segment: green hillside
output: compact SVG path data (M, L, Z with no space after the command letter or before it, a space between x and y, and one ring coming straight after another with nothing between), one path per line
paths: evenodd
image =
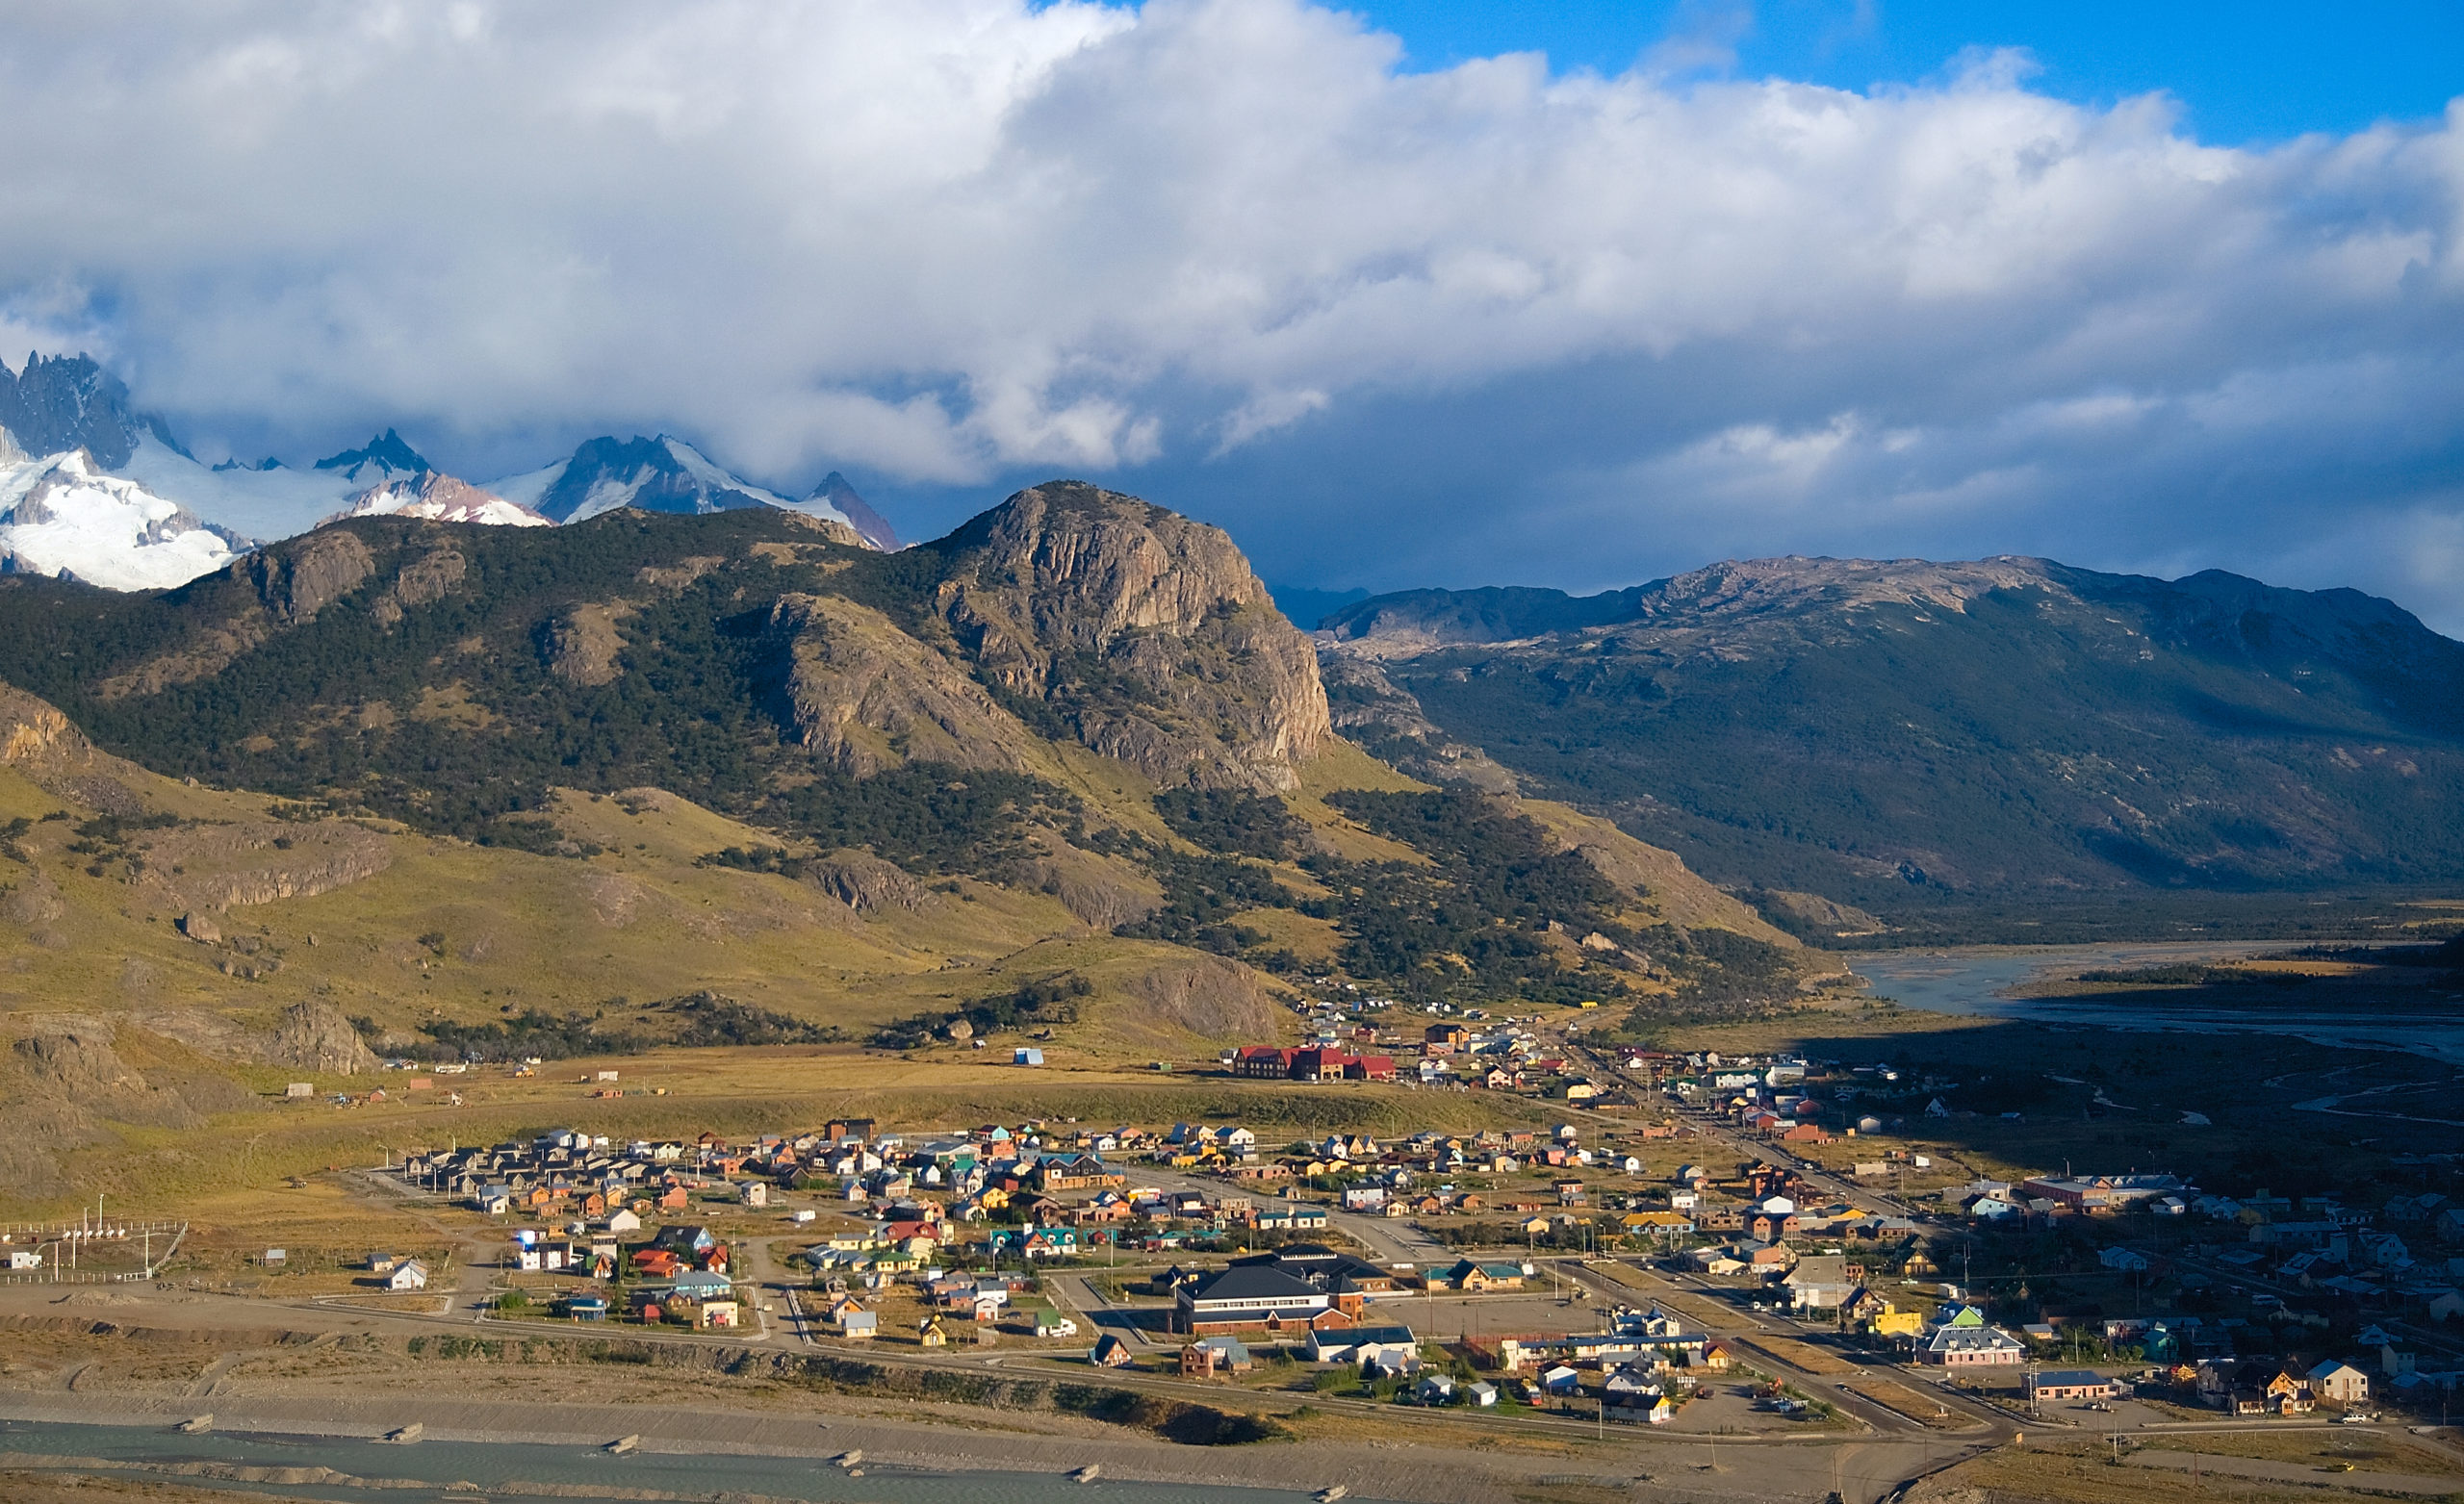
M1745 1002L1787 995L1819 962L1661 854L1543 806L1430 789L1364 755L1333 734L1315 656L1223 534L1131 497L1063 482L1024 492L937 543L884 555L838 527L768 508L682 517L623 512L555 530L358 519L274 546L173 593L122 595L38 577L0 578L0 682L1 758L0 937L26 944L3 1014L99 999L232 1014L262 1035L274 1004L318 995L395 1041L543 1056L665 1043L846 1040L1061 985L1071 1015L1027 1017L1096 1051L1168 1054L1287 1031L1278 1000L1329 972L1412 997L1539 1002L1673 995ZM187 913L220 931L202 941L171 924Z

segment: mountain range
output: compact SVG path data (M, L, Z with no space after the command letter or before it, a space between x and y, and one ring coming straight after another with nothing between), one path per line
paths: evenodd
M1785 558L1732 563L1587 599L1546 590L1418 591L1373 598L1337 610L1319 624L1336 726L1400 767L1427 777L1574 801L1682 855L1698 872L1829 936L1944 905L2192 892L2323 891L2355 884L2439 885L2464 880L2464 650L2390 602L2348 590L2294 591L2214 571L2174 581L2093 573L2028 557L1952 563Z
M837 472L831 472L803 498L792 498L732 475L682 441L669 436L590 439L553 466L477 485L441 472L394 430L298 471L273 460L201 465L176 439L163 418L135 411L126 385L89 357L30 357L20 372L0 369L0 571L70 576L108 588L137 590L173 586L217 569L261 541L295 536L337 516L411 514L437 520L517 525L582 521L614 507L694 514L762 505L847 523L874 548L897 549L896 534Z
M557 1047L538 1034L670 1038L689 1022L660 1002L710 986L756 990L782 1029L872 1032L914 1048L955 1011L1014 1018L1013 992L1040 987L1062 1047L1169 1054L1287 1034L1285 1001L1328 973L1404 997L1763 1010L1841 971L1652 847L1562 803L1445 790L1397 773L1334 733L1317 657L1222 531L1095 486L1059 481L1022 491L943 538L893 552L872 548L846 523L767 503L674 513L622 506L557 526L476 526L411 513L355 515L259 548L171 591L120 592L28 574L1 577L0 928L25 964L0 980L0 1015L134 996L162 1029L200 1030L196 1008L261 1041L274 1003L324 997L413 1045L460 1029L514 1029L527 1053ZM406 468L380 443L361 477Z

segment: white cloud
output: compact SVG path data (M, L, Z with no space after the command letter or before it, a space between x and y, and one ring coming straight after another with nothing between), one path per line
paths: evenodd
M1165 473L1198 497L1363 438L1344 423L1487 423L1523 489L1462 481L1463 525L1414 542L1493 565L1483 527L1544 555L1611 518L1656 548L1859 547L1860 527L1927 548L2060 546L2172 550L2216 528L2321 526L2325 503L2273 495L2234 518L2203 488L2220 466L2350 481L2336 504L2371 518L2443 517L2464 396L2434 386L2464 331L2464 103L2438 121L2237 151L2192 140L2161 96L2086 108L2033 91L2022 55L1963 58L1935 84L1854 92L1718 76L1741 11L1706 5L1677 44L1618 76L1553 75L1534 54L1408 75L1395 40L1297 0L1155 0L1143 8L1016 0L614 0L602 4L40 6L3 5L12 144L0 166L0 338L108 347L142 396L214 432L265 416L310 446L376 416L461 443L629 423L681 428L749 469L846 462L924 486L984 482L1031 467ZM1367 529L1448 500L1415 478L1312 519Z

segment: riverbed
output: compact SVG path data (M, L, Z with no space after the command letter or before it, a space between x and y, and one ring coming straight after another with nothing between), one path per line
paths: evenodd
M1862 954L1852 958L1853 969L1871 982L1876 995L1933 1012L2139 1031L2282 1033L2338 1047L2397 1050L2464 1065L2464 1023L2451 1016L2422 1017L2389 1009L2342 1007L2332 1009L2158 1007L2127 996L2065 998L2013 996L2015 990L2092 969L2147 967L2171 963L2226 960L2290 949L2306 941L2244 941L2227 943L2099 944L2037 947L1987 947Z
M462 1487L543 1496L703 1500L740 1495L845 1504L1094 1504L1106 1499L1133 1504L1302 1504L1308 1493L1269 1489L1103 1480L1079 1485L1059 1474L929 1470L874 1465L854 1475L823 1457L639 1450L621 1457L590 1444L435 1440L401 1445L357 1437L239 1431L186 1435L167 1425L103 1425L0 1419L0 1467L36 1466L92 1473L122 1469L263 1496L364 1503L398 1490L445 1491Z

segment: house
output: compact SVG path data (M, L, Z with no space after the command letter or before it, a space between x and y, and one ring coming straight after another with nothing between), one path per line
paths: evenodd
M1324 1364L1340 1363L1358 1364L1376 1363L1386 1366L1388 1360L1418 1353L1418 1341L1409 1327L1399 1325L1379 1325L1310 1331L1303 1349L1310 1362Z
M1538 1377L1537 1387L1541 1392L1553 1395L1572 1395L1580 1391L1580 1376L1578 1370L1569 1365L1559 1364L1542 1371Z
M1497 1385L1484 1381L1475 1381L1468 1386L1466 1390L1471 1404L1476 1408L1490 1408L1496 1405L1500 1392Z
M1973 1308L1966 1308L1951 1321L1939 1326L1917 1350L1921 1362L1949 1367L2015 1366L2025 1364L2026 1347L2015 1337L2001 1329L1986 1325Z
M2367 1374L2353 1365L2328 1359L2313 1366L2306 1376L2315 1397L2342 1406L2349 1406L2366 1402L2370 1392L2370 1382Z
M948 1342L947 1331L937 1314L925 1318L919 1327L919 1342L922 1347L934 1348L946 1346Z
M2261 1386L2264 1413L2289 1415L2308 1414L2315 1408L2315 1395L2306 1381L2306 1375L2278 1367Z
M1522 1264L1503 1262L1481 1262L1465 1259L1437 1276L1447 1287L1469 1292L1522 1288L1527 1272Z
M1846 1259L1839 1255L1813 1255L1803 1258L1781 1281L1788 1291L1792 1307L1798 1310L1836 1310L1845 1304L1858 1288L1858 1281L1849 1275Z
M2105 1268L2125 1272L2145 1272L2149 1266L2149 1262L2145 1255L2118 1245L2105 1247L2099 1254L2099 1262Z
M1456 1383L1450 1376L1443 1374L1430 1374L1424 1377L1412 1391L1416 1402L1425 1406L1450 1405L1455 1402Z
M741 1305L733 1300L706 1300L698 1308L695 1325L701 1330L734 1330L740 1326Z
M2067 1402L2103 1400L2119 1397L2124 1391L2121 1384L2089 1370L2049 1370L2026 1375L2025 1391L2032 1402Z
M428 1273L422 1261L413 1259L403 1261L394 1265L384 1277L387 1289L394 1291L424 1290L427 1283Z
M1216 1336L1197 1339L1185 1346L1180 1353L1180 1372L1185 1377L1212 1378L1220 1373L1248 1371L1255 1364L1247 1347L1232 1337Z
M1126 1367L1134 1364L1135 1356L1128 1344L1116 1335L1106 1334L1090 1352L1089 1362L1095 1366L1111 1368Z

